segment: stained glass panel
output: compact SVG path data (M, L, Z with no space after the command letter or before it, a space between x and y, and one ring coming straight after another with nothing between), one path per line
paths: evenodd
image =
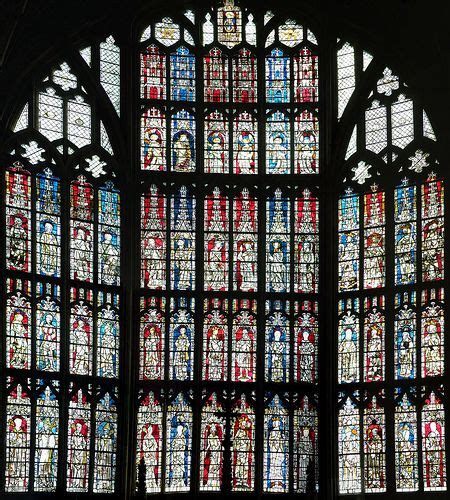
M295 117L294 126L294 169L296 174L314 174L319 172L319 122L317 114L307 110L305 110Z
M163 171L167 170L166 163L166 130L165 113L158 108L153 107L145 111L141 119L141 169L155 171Z
M233 299L233 318L231 351L231 375L232 381L238 382L247 382L255 381L256 375L256 353L257 343L256 320L256 301L248 299Z
M36 286L36 295L38 299L36 311L36 332L35 336L36 348L36 369L46 371L59 371L60 367L60 345L61 327L60 304L60 287L57 285L38 283Z
M316 301L304 300L306 301L294 301L294 380L297 382L306 382L313 383L317 382L318 376L318 319L317 315L318 311L318 305Z
M164 368L165 364L164 353L165 331L165 308L166 302L164 298L156 297L142 297L140 303L140 379L159 380L164 379Z
M229 173L229 156L228 152L229 146L229 136L227 120L223 113L215 111L205 117L204 158L206 173Z
M170 57L170 73L171 95L171 99L177 101L195 101L195 56L191 54L188 48L184 47L179 47Z
M182 298L171 298L170 303L169 343L170 362L169 360L170 380L193 380L193 368L194 361L193 357L194 349L194 339L195 335L194 328L194 299Z
M290 341L289 312L289 301L274 300L272 301L266 301L266 331L265 340L266 350L265 354L266 362L266 380L272 382L288 382L290 378L289 374L290 370Z
M339 448L339 492L342 494L354 494L361 492L361 459L360 455L361 451L360 432L360 412L356 402L353 398L347 396L339 410L338 422L339 430L338 442Z
M227 102L229 99L229 64L228 57L222 53L220 49L216 48L212 48L206 56L204 56L204 99L208 102Z
M211 298L204 301L203 340L203 360L202 364L203 380L220 381L228 379L228 324L227 326L228 302L226 299Z
M87 289L71 287L71 294L70 335L69 360L70 372L79 375L91 375L93 366L93 294L91 290Z

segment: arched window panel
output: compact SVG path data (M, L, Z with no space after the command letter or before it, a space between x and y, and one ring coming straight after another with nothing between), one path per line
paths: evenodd
M195 299L183 297L170 298L169 327L169 347L168 351L169 357L169 380L178 381L193 380L194 376L194 352L196 336L194 322L195 306L196 308Z
M445 421L443 399L443 390L441 386L436 390L429 391L424 388L424 398L421 412L422 432L422 457L423 469L422 473L424 488L425 491L439 491L446 490L447 486L446 469L445 434Z
M226 418L227 414L223 402L223 395L219 392L218 394L214 393L206 395L205 402L202 409L202 413L200 437L200 491L221 491L223 483L224 469L224 443L227 431Z
M148 191L141 196L141 287L159 289L165 289L167 284L167 276L166 272L167 266L167 251L168 245L167 241L168 237L167 228L167 195L159 188L155 185L151 185Z
M274 193L270 195L266 203L266 270L267 274L266 285L266 290L276 292L288 292L290 289L291 236L291 205L289 197L284 194L280 188L277 188Z
M360 425L359 392L357 391L348 395L341 393L340 398L338 414L338 444L339 466L339 494L354 494L361 491L361 446Z
M166 444L165 467L166 471L165 478L165 492L178 492L189 491L191 478L192 429L192 406L190 393L179 393L167 404L166 425Z
M231 380L234 382L254 382L256 379L256 356L258 344L257 329L257 304L256 300L244 299L234 299L232 306L232 328L231 351Z
M228 114L217 111L213 111L205 116L204 151L204 167L205 173L228 173L230 170L230 160L229 149L230 145L229 122Z
M166 126L165 113L163 109L153 107L146 110L143 114L141 120L141 169L146 170L159 171L163 171L167 170L166 151Z
M171 261L170 284L172 290L193 290L195 287L195 249L196 242L195 237L196 233L195 218L196 199L193 190L195 186L189 189L185 186L180 186L171 197L170 210L170 263Z
M313 112L306 110L297 113L294 119L294 173L299 174L311 174L318 173L319 169L319 122L317 110Z
M162 467L164 431L163 424L163 403L161 395L152 391L146 392L142 391L139 395L139 401L137 417L137 436L136 463L137 491L141 493L151 493L161 491L162 481Z
M337 71L337 87L338 109L338 118L340 119L349 101L355 90L357 83L372 60L372 55L348 42L343 40L338 40L336 53Z
M114 493L115 489L116 467L116 454L118 430L117 427L117 416L118 402L117 397L114 391L102 391L97 394L95 414L95 432L93 486L93 493Z
M170 166L172 171L179 172L191 172L195 171L197 167L195 131L195 119L193 114L188 110L184 109L172 115L170 125L171 129L170 142Z
M382 492L386 491L386 429L384 403L384 393L381 392L375 395L367 394L363 414L363 440L365 477L363 486L366 493L373 493Z
M268 103L288 103L290 100L291 78L291 69L290 71L291 62L290 58L284 54L283 50L279 48L273 48L266 58L266 62L265 66L266 72L266 99Z
M364 336L363 347L364 351L363 380L367 382L385 381L385 353L386 349L385 342L385 331L386 327L385 312L385 297L381 295L379 296L366 297L364 301Z
M236 103L255 103L257 100L257 62L256 58L250 50L246 48L242 48L232 57L232 75L233 101Z
M164 368L166 364L165 355L166 321L166 301L164 297L154 297L141 297L140 302L140 379L147 380L160 380L164 378Z
M272 174L287 174L291 172L291 141L290 122L289 117L282 112L277 111L268 115L266 123L266 172Z
M272 301L266 301L266 332L265 337L266 381L271 382L280 382L287 383L290 379L290 350L291 342L290 337L289 306L289 302L284 300L274 300Z
M338 325L338 383L350 383L357 382L361 379L359 375L360 369L360 340L361 336L360 321L360 303L358 298L349 298L339 300L338 307L339 320Z
M319 490L318 479L318 416L317 405L313 397L306 395L302 396L298 395L294 403L293 424L293 431L294 439L293 443L294 451L293 457L294 477L294 482L293 489L295 493L314 493Z
M172 100L177 101L195 101L195 81L195 56L189 52L189 48L185 47L178 47L175 52L170 55L170 79L171 91L170 95Z
M216 298L209 298L204 300L203 339L203 353L202 374L203 380L220 381L229 380L229 375L228 347L230 341L229 328L230 330L228 300Z
M246 292L255 292L257 289L257 279L258 225L258 202L254 194L248 188L244 188L236 194L233 201L233 211L234 215L232 236L233 240L233 289Z
M270 492L289 492L289 441L290 419L287 400L287 394L276 394L266 393L267 402L264 413L264 467L263 490Z
M318 315L318 305L317 301L303 300L305 301L294 301L293 305L294 309L294 313L293 330L294 334L293 339L294 350L293 354L294 362L294 382L318 383L318 344L319 340Z
M204 57L204 100L207 102L229 102L229 61L228 56L223 54L219 48L212 48Z
M205 244L204 267L204 284L206 290L224 291L229 289L230 240L229 236L230 222L230 205L228 196L222 194L219 188L215 187L211 193L206 195L204 205L205 216L204 217L204 232Z
M404 492L416 491L419 489L418 466L418 432L417 399L414 387L409 391L396 390L395 415L395 453L396 475L396 492Z
M36 369L48 372L57 372L60 370L61 358L61 348L60 344L61 340L61 298L60 285L48 283L38 283L36 286L36 321L35 348L36 356L35 365Z
M233 122L233 172L236 174L256 174L258 171L258 124L256 115L245 111L235 115Z

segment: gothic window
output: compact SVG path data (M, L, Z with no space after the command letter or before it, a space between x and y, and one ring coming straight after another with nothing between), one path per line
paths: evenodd
M136 452L137 491L144 492L218 491L313 492L317 489L318 398L319 226L319 171L319 141L318 46L312 31L289 18L278 18L267 24L257 13L228 0L218 7L175 17L157 18L142 31L139 51L141 111L140 173L141 199L139 360L139 388Z
M116 486L117 428L121 314L120 261L121 201L116 167L108 134L96 106L98 95L87 92L78 71L92 70L94 55L97 62L96 74L113 109L119 110L120 97L119 50L110 36L104 41L82 50L72 65L64 62L56 66L37 84L33 98L36 106L26 104L16 125L15 134L6 146L6 163L2 178L5 208L5 262L2 287L6 298L3 311L5 330L2 366L6 371L3 429L6 445L3 488L5 492L54 492L64 483L67 492L113 493Z
M446 490L444 394L442 379L444 372L444 183L435 151L435 138L427 116L403 81L390 69L380 67L351 135L343 168L341 193L338 202L338 371L339 399L338 435L339 445L339 491L343 494L390 492L437 491ZM341 43L337 50L339 115L344 116L350 99L371 60L366 53L357 50L347 43ZM396 469L387 467L387 456Z
M415 90L381 59L332 30L328 33L303 11L276 9L243 0L198 1L188 10L168 5L141 9L132 22L66 49L67 55L36 73L1 145L1 242L0 429L0 493L7 494L137 497L181 494L193 496L236 494L255 498L274 493L303 497L380 496L446 494L448 388L446 350L445 169L431 120Z

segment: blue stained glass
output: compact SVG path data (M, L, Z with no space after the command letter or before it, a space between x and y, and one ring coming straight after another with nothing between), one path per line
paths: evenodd
M266 97L268 102L273 103L289 102L290 86L290 62L289 57L284 56L283 51L279 49L273 49L267 58L266 63Z
M195 143L195 121L193 115L186 110L182 110L173 116L171 125L172 129L171 147L172 169L175 171L194 171L195 169L196 158Z
M173 100L182 101L195 101L195 56L185 47L179 47L174 54L170 55L170 69L171 97Z
M288 485L289 457L289 419L287 411L280 397L276 394L268 405L265 412L264 425L264 490L272 492L282 492L287 491Z
M289 122L283 113L278 111L269 117L267 124L267 167L268 173L275 174L286 174L290 173L290 129Z

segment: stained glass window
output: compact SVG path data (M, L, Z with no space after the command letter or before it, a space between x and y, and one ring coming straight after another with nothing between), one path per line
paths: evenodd
M258 492L315 493L318 488L318 459L319 303L319 216L321 204L319 134L321 118L317 40L310 29L282 16L272 21L273 35L258 29L263 17L240 3L228 0L201 11L187 11L184 18L158 17L142 31L139 48L141 109L137 124L140 128L138 186L140 197L140 296L135 304L139 311L137 326L139 356L136 437L136 491L141 493L212 492ZM300 383L295 390L289 384Z
M2 251L0 363L0 413L4 416L0 428L0 493L90 496L247 494L258 497L273 493L323 497L436 493L446 491L448 388L446 362L445 169L432 119L412 86L360 45L321 31L319 40L301 13L266 8L244 0L221 0L178 9L171 5L144 8L123 31L75 45L68 60L32 73L27 98L6 122L12 124L2 146L3 170L0 194L3 202ZM324 477L332 469L338 477Z
M116 491L117 432L119 365L121 319L121 201L109 125L102 122L93 102L104 92L116 111L120 111L120 49L110 37L83 50L79 64L86 66L97 86L88 92L89 86L70 64L62 61L33 83L34 95L29 97L28 120L6 146L9 157L2 174L5 212L4 248L6 257L2 279L4 333L2 343L1 371L5 376L5 396L1 407L5 417L0 433L6 445L2 467L5 479L0 488L11 493L111 493Z
M341 394L338 426L339 432L339 493L359 493L437 491L446 489L445 449L443 441L445 423L443 412L444 391L439 379L444 375L444 265L444 183L426 131L424 114L401 79L387 67L372 83L365 108L361 111L349 142L338 207L338 381ZM366 56L347 43L341 43L337 51L339 115L345 115L344 111L358 79L369 63ZM395 477L391 473L390 456L395 456ZM379 389L382 381L390 390ZM390 429L394 429L394 438L389 439Z

